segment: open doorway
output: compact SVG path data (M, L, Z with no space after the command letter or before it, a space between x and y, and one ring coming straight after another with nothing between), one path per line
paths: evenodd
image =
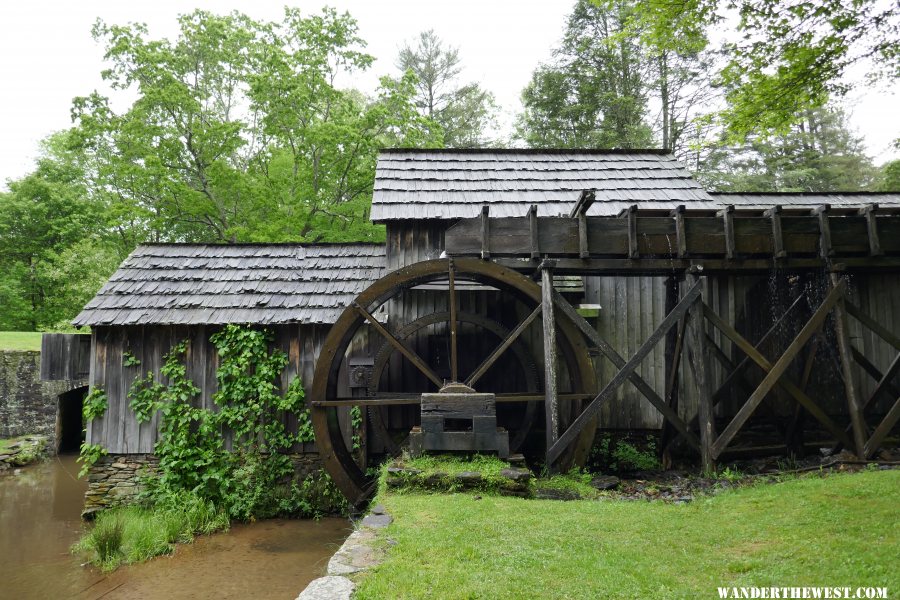
M57 453L61 454L78 452L81 444L84 440L84 426L82 414L83 401L88 392L88 387L84 386L72 390L58 396L57 425L56 429Z

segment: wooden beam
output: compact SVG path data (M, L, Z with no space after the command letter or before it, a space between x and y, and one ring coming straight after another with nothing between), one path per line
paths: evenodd
M391 333L367 311L359 303L354 302L353 306L383 338L404 356L420 371L440 389L443 385L443 380L420 358L416 352L407 347Z
M541 266L542 294L543 342L545 370L545 409L546 443L547 454L545 465L551 470L555 457L551 457L550 452L558 440L559 432L559 424L557 368L556 329L553 302L553 277L552 273L553 261L544 261Z
M589 209L595 201L595 191L584 190L580 195L579 198L570 213L570 218L574 218L580 215L586 215Z
M530 256L534 261L540 257L538 220L536 205L531 205L528 213L531 247Z
M892 407L882 421L876 428L872 435L866 443L864 449L863 454L860 458L866 459L872 456L881 444L887 435L900 419L900 396L895 401Z
M586 259L590 257L588 242L587 217L583 214L579 214L577 218L578 225L579 245L579 258Z
M511 346L542 311L542 304L539 304L501 343L476 369L464 384L473 388L475 384L507 349Z
M451 362L451 379L454 383L459 381L458 362L458 337L457 300L455 288L455 267L454 262L451 258L449 261L449 300L450 324Z
M674 325L685 315L700 293L699 284L692 287L672 312L667 315L656 329L629 360L620 366L621 357L614 351L608 355L620 369L549 450L547 458L549 464L556 460L575 439L624 381L628 380L635 384L664 416L670 419L672 423L689 441L697 439L686 427L682 419L668 407L658 395L650 389L650 395L635 382L640 381L644 388L650 388L635 371L643 360L668 331ZM556 303L583 332L588 333L578 322L584 319L573 319L570 313L563 308L564 299L555 296ZM587 336L592 340L602 340L593 328L587 326L588 331L594 331ZM609 347L604 340L601 351Z
M860 366L866 372L877 382L881 381L883 375L879 369L860 352L854 347L851 350L854 359ZM885 386L885 389L894 397L900 396L900 388L898 388L888 381ZM868 405L868 400L864 408L865 409ZM869 400L872 399L871 395Z
M869 252L870 256L879 256L883 255L883 251L881 247L878 231L876 214L878 210L878 204L872 203L860 209L860 214L866 219L867 232L869 243Z
M700 428L701 469L706 473L712 472L715 468L715 455L712 449L716 438L714 416L710 383L709 356L705 341L705 323L702 307L703 303L699 291L702 284L697 269L692 269L686 276L685 283L698 291L696 301L692 303L688 314L687 333L689 340L688 349L691 368L694 379L698 405L698 421Z
M775 383L789 394L828 429L838 440L849 443L849 439L841 429L808 395L783 375ZM774 366L754 347L732 327L707 306L704 306L704 313L708 320L725 335L761 368L769 374ZM828 311L822 312L822 319L816 319L819 329L813 331L812 335L821 328ZM760 398L764 397L768 390ZM813 318L817 318L814 313Z
M481 213L481 258L487 261L490 257L490 229L489 206L487 205L483 205Z
M684 215L685 209L685 205L679 205L671 212L675 222L676 236L676 253L679 258L684 258L687 253L687 236L685 228L685 220Z
M858 307L849 301L845 299L844 306L848 314L854 317L862 324L874 332L886 342L892 346L900 352L900 337L896 336L889 330L866 314Z
M733 259L735 252L734 214L735 209L734 205L728 205L720 212L723 219L723 224L725 239L725 251L726 259Z
M782 206L776 205L764 212L765 216L769 218L771 222L773 245L773 252L774 258L779 259L786 257L786 252L784 248L782 223L781 218Z
M830 276L831 284L835 290L839 287L843 290L834 307L834 328L836 336L847 403L853 431L853 440L855 445L856 453L859 458L864 458L865 445L867 434L864 416L858 393L853 365L846 310L843 302L847 287L846 280L841 274L831 271Z
M820 231L820 256L824 259L828 259L834 255L834 251L832 245L829 217L830 205L824 204L814 209L813 212L817 217Z
M869 396L861 407L863 411L869 406L876 401L879 395L885 391L889 391L893 389L892 381L900 369L900 353L898 353L885 373L878 379L875 387ZM900 394L892 392L895 397Z
M783 375L796 356L808 340L818 329L846 290L846 284L842 280L841 284L831 290L822 303L775 364L773 366L761 355L741 336L711 310L707 306L705 312L708 319L735 342L741 350L753 358L755 362L768 371L761 383L716 440L712 447L713 457L719 456L746 422L765 396ZM794 386L787 389L793 389L795 398L799 401L819 419L831 420L816 405ZM846 436L835 426L836 431L831 431L840 438Z
M636 218L637 210L637 204L630 206L627 210L626 216L628 223L628 259L636 259L639 255L638 243L637 222Z

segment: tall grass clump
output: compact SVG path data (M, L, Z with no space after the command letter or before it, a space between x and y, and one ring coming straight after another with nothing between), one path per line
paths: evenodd
M117 508L105 511L98 516L95 525L74 547L74 551L88 554L91 562L105 571L111 571L121 565L144 561L154 557L172 553L176 543L186 543L192 541L195 535L204 535L228 529L230 521L227 512L192 493L184 492L169 497L162 503L148 507L133 506Z

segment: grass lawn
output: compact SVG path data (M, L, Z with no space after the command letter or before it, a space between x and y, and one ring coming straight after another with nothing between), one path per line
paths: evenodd
M889 598L900 592L900 469L806 478L736 490L683 505L619 501L545 501L489 496L476 501L472 495L382 494L379 500L396 520L383 534L397 542L389 547L387 560L361 580L357 598L718 598L717 586L887 586Z
M0 350L29 351L40 351L41 347L41 332L6 332L0 331Z

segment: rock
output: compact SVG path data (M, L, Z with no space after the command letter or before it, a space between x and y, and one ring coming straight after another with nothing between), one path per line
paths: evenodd
M380 504L377 505L371 509L371 513L375 515L381 515L386 514L384 506Z
M111 467L115 469L123 469L127 468L126 465L120 462L115 462L111 464Z
M535 495L536 499L553 500L560 500L564 501L577 500L581 499L580 495L576 492L572 490L558 489L538 489Z
M505 468L500 471L500 475L505 478L517 483L526 483L532 479L533 475L529 470L520 468Z
M481 473L467 471L459 473L455 476L455 480L464 486L473 487L483 482L483 477Z
M346 577L340 576L325 576L314 580L303 590L296 600L350 600L355 588L355 584L351 580Z
M525 467L525 457L521 454L512 454L506 459L509 464L513 466L520 467Z
M370 514L363 518L360 524L365 527L370 527L378 529L386 527L393 521L391 516L384 514Z
M436 488L440 488L442 489L446 486L445 481L449 474L439 471L437 471L432 473L425 477L424 482L425 486Z
M364 528L354 531L329 561L327 571L329 575L348 575L368 569L380 563L384 553L373 546L375 539L375 530L368 528Z
M603 491L616 489L621 482L619 478L614 476L599 476L593 478L590 483L595 489Z

